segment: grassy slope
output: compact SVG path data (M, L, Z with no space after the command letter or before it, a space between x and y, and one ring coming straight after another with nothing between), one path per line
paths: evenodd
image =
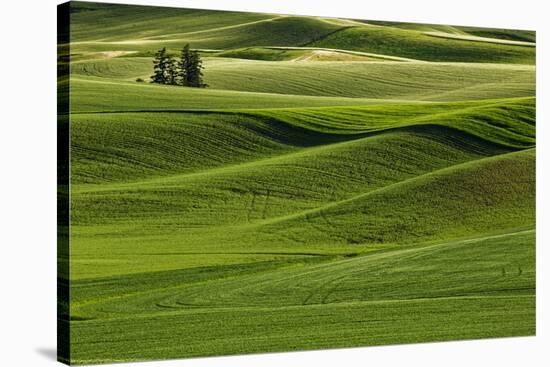
M71 330L74 336L73 359L80 364L131 361L148 359L155 360L188 357L330 348L442 341L464 339L533 335L535 331L535 300L533 296L505 296L501 297L460 297L390 302L364 302L338 303L315 306L301 306L274 308L231 308L215 310L200 310L137 318L73 322Z
M453 39L469 41L475 42L490 43L508 45L512 45L530 47L535 47L535 43L515 40L495 38L478 36L469 34L459 34L443 32L423 32L427 35L447 39Z
M205 81L214 89L252 92L337 97L372 98L423 100L451 100L482 99L529 96L533 95L535 86L535 67L518 65L457 64L441 63L349 62L288 62L244 60L209 58L205 62L206 70ZM151 59L134 57L80 62L73 65L73 76L133 81L138 77L148 80L151 72ZM137 87L128 86L128 93ZM174 92L185 93L179 90Z
M166 114L157 113L76 115L73 119L73 208L72 212L73 234L78 240L73 247L73 254L83 260L74 271L74 277L141 271L152 268L148 255L155 253L180 253L181 245L194 256L174 256L169 263L156 265L155 269L197 266L204 258L200 252L234 252L246 255L222 260L220 264L259 257L268 242L272 252L346 252L346 242L328 236L334 245L316 247L307 237L293 235L290 224L287 239L275 230L257 245L258 228L254 225L275 223L302 211L309 221L317 208L364 195L369 192L453 165L534 145L533 104L529 99L509 102L441 104L419 107L412 105L385 109L381 107L353 109L287 110L197 115L176 113ZM350 132L351 120L342 125L333 116L350 117L363 124ZM292 123L298 113L311 123L301 126ZM101 256L101 261L85 261L109 248L111 252ZM136 245L143 253L145 258L135 255ZM214 256L207 263L216 264L221 258ZM498 128L507 133L487 135ZM316 239L317 234L308 224L307 228ZM466 230L452 235L463 235L471 232ZM340 231L356 233L344 227ZM112 129L103 129L107 123Z
M179 263L173 272L159 271L169 268L172 262L164 263L162 269L149 268L147 273L77 281L73 282L73 329L75 333L74 358L78 363L243 352L327 347L452 339L463 336L473 338L532 334L534 329L534 278L534 231L519 231L469 240L440 242L432 245L407 247L401 250L373 252L357 257L297 255L285 259L283 255L249 252L248 259L237 252L236 259L225 253L214 263L210 263L217 255L201 248L206 257L195 258L200 267ZM464 165L434 174L440 178L434 182L423 177L402 183L410 191L387 188L384 199L377 201L385 207L373 209L372 201L366 206L373 211L387 213L394 199L400 203L400 207L425 208L420 214L419 223L430 223L435 218L456 230L457 218L434 214L431 209L438 208L443 213L464 213L464 209L450 208L448 204L471 208L459 221L470 218L475 234L488 229L495 230L503 215L514 222L505 227L523 225L528 229L534 222L518 223L517 218L529 219L532 214L534 200L525 201L526 195L534 193L533 152L521 152ZM332 234L337 234L341 218L326 213L332 224L315 226L316 216L295 226L296 218L282 225L287 242L299 247L299 243L288 238L313 237L320 232L324 241ZM254 239L254 244L266 233L255 228L247 237L240 230L233 239L235 243ZM248 331L250 317L264 325L261 333L234 333L238 324ZM478 192L467 192L455 186L457 177L464 187L484 188L483 203L476 199ZM149 336L166 347L161 355L150 347ZM394 223L400 225L385 232L392 238L396 229L404 231L402 218L392 217ZM226 321L213 333L203 327L222 318ZM110 254L120 251L119 242L111 235L109 242ZM144 242L136 243L130 236L133 257ZM217 238L230 242L232 232L224 231ZM190 236L187 231L173 246L172 252L181 247L181 240ZM130 261L120 252L117 267ZM440 314L445 310L445 328L441 327ZM140 236L150 250L151 238ZM142 329L148 329L148 337L137 336ZM346 226L345 235L353 234L349 229L362 226ZM503 187L513 188L514 200ZM272 236L281 230L270 228L267 232ZM497 187L493 181L498 174L502 176ZM162 255L168 248L155 246ZM349 214L362 212L348 208L345 212ZM202 239L212 243L212 238L202 234ZM420 227L414 226L414 234L418 236ZM111 295L115 283L118 296ZM177 262L178 252L169 257ZM181 334L181 324L186 324L185 333ZM422 220L422 214L431 218L428 222ZM128 317L138 311L140 318ZM531 177L531 183L521 181L526 177ZM188 341L182 349L181 337ZM195 337L203 334L199 345ZM156 257L153 251L144 258ZM297 235L294 231L297 227L303 232ZM471 320L466 329L463 320ZM130 346L125 340L137 340ZM477 205L477 214L470 210ZM357 328L357 321L366 327ZM472 195L465 201L464 193ZM332 323L326 325L328 314ZM411 320L410 313L419 315ZM106 241L104 229L101 236Z
M312 42L309 46L337 48L376 53L410 58L428 61L492 62L497 63L512 63L535 64L535 48L528 46L508 45L489 42L474 42L457 39L448 39L431 36L420 31L400 29L391 27L372 27L351 27L332 34L316 42Z
M504 230L508 228L534 226L535 184L535 162L533 149L460 165L408 180L357 196L288 218L279 219L265 228L268 233L279 233L286 237L303 238L306 233L308 243L322 242L373 243L400 243L415 242L421 239L445 239L471 233L482 233L493 230Z
M391 102L395 103L400 101L386 101L377 99L314 96L245 92L212 89L208 88L197 90L186 88L158 85L148 83L128 82L116 80L107 80L103 78L76 77L71 79L71 112L76 113L103 112L162 111L219 110L230 108L247 109L270 108L307 107L334 106L354 106L385 103Z
M229 50L214 54L219 57L233 58L269 61L286 61L295 59L303 56L305 52L301 50L283 49L284 50L256 47L250 47L246 48L242 48Z
M534 289L534 249L529 246L534 237L534 230L519 231L465 240L443 242L386 252L382 251L364 255L323 261L302 260L284 266L266 263L253 269L240 269L216 278L209 274L198 275L196 270L187 272L187 279L181 278L179 283L168 283L165 278L153 276L150 281L156 283L158 291L147 293L145 285L134 283L127 301L122 302L118 299L96 298L105 285L84 281L78 282L77 295L83 300L77 310L93 318L115 318L140 309L147 314L152 313L161 314L179 310L191 310L198 307L206 308L263 307L273 306L277 307L352 302L365 302L465 296L526 295ZM433 268L443 269L439 272L432 272ZM292 291L285 289L291 283ZM375 277L382 272L385 277ZM240 277L233 276L240 271Z
M525 148L533 146L535 130L533 117L535 106L534 99L498 100L484 102L382 105L369 107L343 107L229 111L221 113L168 113L78 114L73 116L72 136L75 143L72 148L74 159L78 165L72 177L74 183L134 180L141 177L156 176L190 173L231 164L236 164L290 152L300 147L309 147L358 138L381 131L418 126L440 126L450 128L510 148ZM97 138L102 140L104 147L97 148ZM442 129L441 134L452 134ZM105 129L106 124L113 129Z
M304 47L249 47L245 48L234 49L209 54L212 56L231 58L270 61L377 61L386 59L384 55L377 56L377 55L341 50L320 49Z
M449 127L466 133L472 134L494 143L515 148L528 148L533 146L535 135L535 98L530 98L509 99L468 102L396 104L361 107L298 108L294 109L262 110L244 110L248 115L265 117L318 132L343 135L348 134L374 133L380 131L419 125L435 125Z
M492 29L477 27L462 27L465 32L472 35L483 37L489 37L499 39L518 41L529 42L536 42L536 31L519 30L497 29Z
M248 13L161 7L93 3L79 2L71 2L72 11L71 18L72 25L71 36L71 42L82 42L98 40L107 41L125 41L130 39L147 38L153 37L158 38L171 37L175 35L241 25L241 24L271 19L277 16L268 14Z
M336 25L313 18L307 17L281 17L268 22L257 23L243 27L229 30L222 33L216 32L209 32L192 37L189 41L201 48L221 48L225 49L230 48L253 46L300 46L320 39L342 28L341 26Z
M80 363L242 353L410 342L419 342L532 334L535 328L534 299L534 257L532 243L535 234L530 231L471 241L444 243L433 246L386 254L376 254L306 267L294 265L270 271L269 266L250 274L240 273L240 277L215 280L202 277L185 277L187 281L168 288L157 287L157 292L151 292L151 283L142 292L134 288L134 294L125 298L90 301L77 309L98 318L73 322L74 342L73 346L74 360ZM85 285L80 296L99 291L98 287L108 288L109 282ZM142 314L140 318L127 318L129 309ZM447 270L434 272L434 268Z
M344 27L313 18L302 17L278 16L274 15L267 19L253 22L246 22L233 26L208 29L198 32L181 33L167 36L142 38L120 41L111 41L97 40L75 45L76 53L85 47L90 50L102 50L116 48L120 50L133 50L144 51L157 49L164 46L173 49L181 49L186 43L190 43L194 47L202 49L218 49L237 48L251 46L298 46L318 40Z
M441 32L459 35L469 35L485 37L496 39L530 42L535 42L536 38L535 31L524 30L498 29L477 27L465 26L456 26L437 24L429 24L382 21L359 21L366 23L375 25L391 27L394 28L407 29L426 32Z
M76 278L216 265L255 259L271 260L278 255L327 254L356 253L376 249L378 244L387 245L466 236L518 227L534 226L534 162L533 153L486 162L484 166L461 166L459 171L438 170L454 161L463 162L474 158L454 152L455 156L430 164L420 161L400 162L402 170L414 170L421 176L416 180L414 174L393 169L381 170L382 162L373 159L372 169L378 169L377 177L369 177L370 182L360 182L360 170L344 185L328 170L311 176L299 184L288 178L301 172L310 171L307 166L299 170L284 167L269 171L270 166L197 178L151 183L143 187L120 186L105 190L75 193L73 197L73 255L80 260L72 274ZM153 264L151 256L173 255L166 262ZM499 185L493 184L497 174L514 174L513 178L499 177ZM326 186L310 187L323 179L327 182ZM472 189L466 190L454 186L456 181ZM414 148L400 152L414 154ZM397 202L402 210L394 209ZM381 155L378 159L393 157ZM483 194L483 202L477 199Z
M423 31L531 42L535 35L525 32L439 26L361 25L353 21L209 11L79 4L74 17L73 51L82 61L72 64L71 134L71 260L72 362L87 363L208 355L534 334L535 116L534 67L527 65L494 65L485 62L532 63L535 48L428 36ZM191 39L194 47L234 49L210 54L271 61L208 58L206 64L209 89L200 90L135 83L135 77L148 77L151 60L146 55L162 46L177 47ZM310 56L312 49L266 49L271 46L299 46L307 44L423 59L466 60L485 64L411 62L279 61ZM110 51L140 51L113 59ZM412 102L422 100L454 101L443 103ZM402 41L400 51L395 49L396 38Z
M212 60L206 64L209 69L209 76L204 79L213 88L246 91L308 95L380 98L413 99L436 98L440 93L471 89L470 99L493 98L532 95L534 84L534 68L519 66L486 66L471 64L441 64L378 62L317 62L312 64L307 62L272 62ZM479 87L485 85L503 86L501 93L486 94L478 93L471 87ZM505 89L504 85L511 85L513 89Z
M149 51L163 47L178 48L189 42L196 48L211 49L222 49L258 46L316 46L361 51L432 61L488 62L534 64L535 48L531 47L485 42L471 42L467 40L442 38L428 35L425 31L442 31L449 34L467 34L454 28L434 27L419 30L414 27L400 28L389 26L362 25L358 23L340 22L310 17L295 17L275 15L164 8L150 9L146 7L75 3L72 18L72 53L81 53L114 50ZM498 30L482 29L472 31L471 35L491 38L503 33ZM157 27L160 22L163 28Z

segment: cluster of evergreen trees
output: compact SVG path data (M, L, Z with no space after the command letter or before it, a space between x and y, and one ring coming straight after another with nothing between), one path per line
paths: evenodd
M203 67L201 59L197 51L191 51L188 43L181 51L180 59L176 60L171 56L166 53L166 48L163 48L156 53L154 61L154 73L151 77L151 82L161 84L176 85L194 87L206 87L202 80L203 73L202 72Z

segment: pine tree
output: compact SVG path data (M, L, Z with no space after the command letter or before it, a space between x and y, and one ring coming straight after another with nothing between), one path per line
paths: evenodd
M191 51L190 53L188 69L187 68L188 80L188 85L192 87L206 87L202 80L203 73L202 72L203 67L202 65L202 61L197 51Z
M202 73L203 66L202 65L202 61L198 52L190 50L189 44L186 44L183 50L182 48L180 61L178 63L178 73L177 84L179 85L193 87L206 87L207 85L203 83L202 78L203 74Z
M202 77L203 75L202 71L203 67L202 62L198 51L190 51L189 43L181 51L180 59L177 61L166 53L166 48L163 48L155 54L154 65L154 73L151 77L151 82L160 84L177 85L193 87L206 87L207 85L203 83Z
M178 66L176 62L173 57L169 56L166 52L166 48L163 48L156 53L153 63L154 65L154 73L151 77L151 82L160 84L177 85L178 70Z
M165 62L165 77L164 75L165 83L163 84L176 85L177 85L177 80L178 70L176 61L171 57L167 57L166 61Z
M189 44L186 44L182 50L180 60L179 60L177 65L178 69L177 84L183 86L188 86L187 72L190 56Z
M166 52L166 48L163 48L157 52L153 61L154 67L154 73L151 77L151 82L153 83L166 84L166 63L168 59Z

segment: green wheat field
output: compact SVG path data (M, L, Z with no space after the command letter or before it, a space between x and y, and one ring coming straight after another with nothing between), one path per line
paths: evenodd
M535 32L527 31L279 15L72 2L70 16L70 249L60 249L58 263L71 269L59 277L70 282L70 302L60 305L70 317L70 357L64 362L82 364L500 337L535 335ZM206 89L150 84L154 53L164 47L175 56L186 43L201 54Z

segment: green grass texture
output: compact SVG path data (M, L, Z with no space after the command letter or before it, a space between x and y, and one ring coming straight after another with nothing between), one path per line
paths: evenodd
M59 249L58 264L70 266L70 272L58 274L61 282L70 281L70 303L59 305L70 317L71 365L219 355L535 335L536 154L535 33L531 31L154 7L73 2L71 16L70 99L70 187L59 188L70 195L70 231L62 227L70 241L70 249ZM201 53L207 89L149 84L153 53L164 46L174 56L186 42Z
M265 61L207 57L204 65L209 71L204 77L211 90L235 91L286 95L340 97L440 101L467 100L530 96L534 95L535 71L534 66L520 65L511 65L448 63L394 62L390 61L363 62L352 61ZM77 82L134 82L137 77L148 81L151 71L152 59L141 57L120 57L122 58L91 60L74 63L73 70ZM146 93L141 82L136 88Z

